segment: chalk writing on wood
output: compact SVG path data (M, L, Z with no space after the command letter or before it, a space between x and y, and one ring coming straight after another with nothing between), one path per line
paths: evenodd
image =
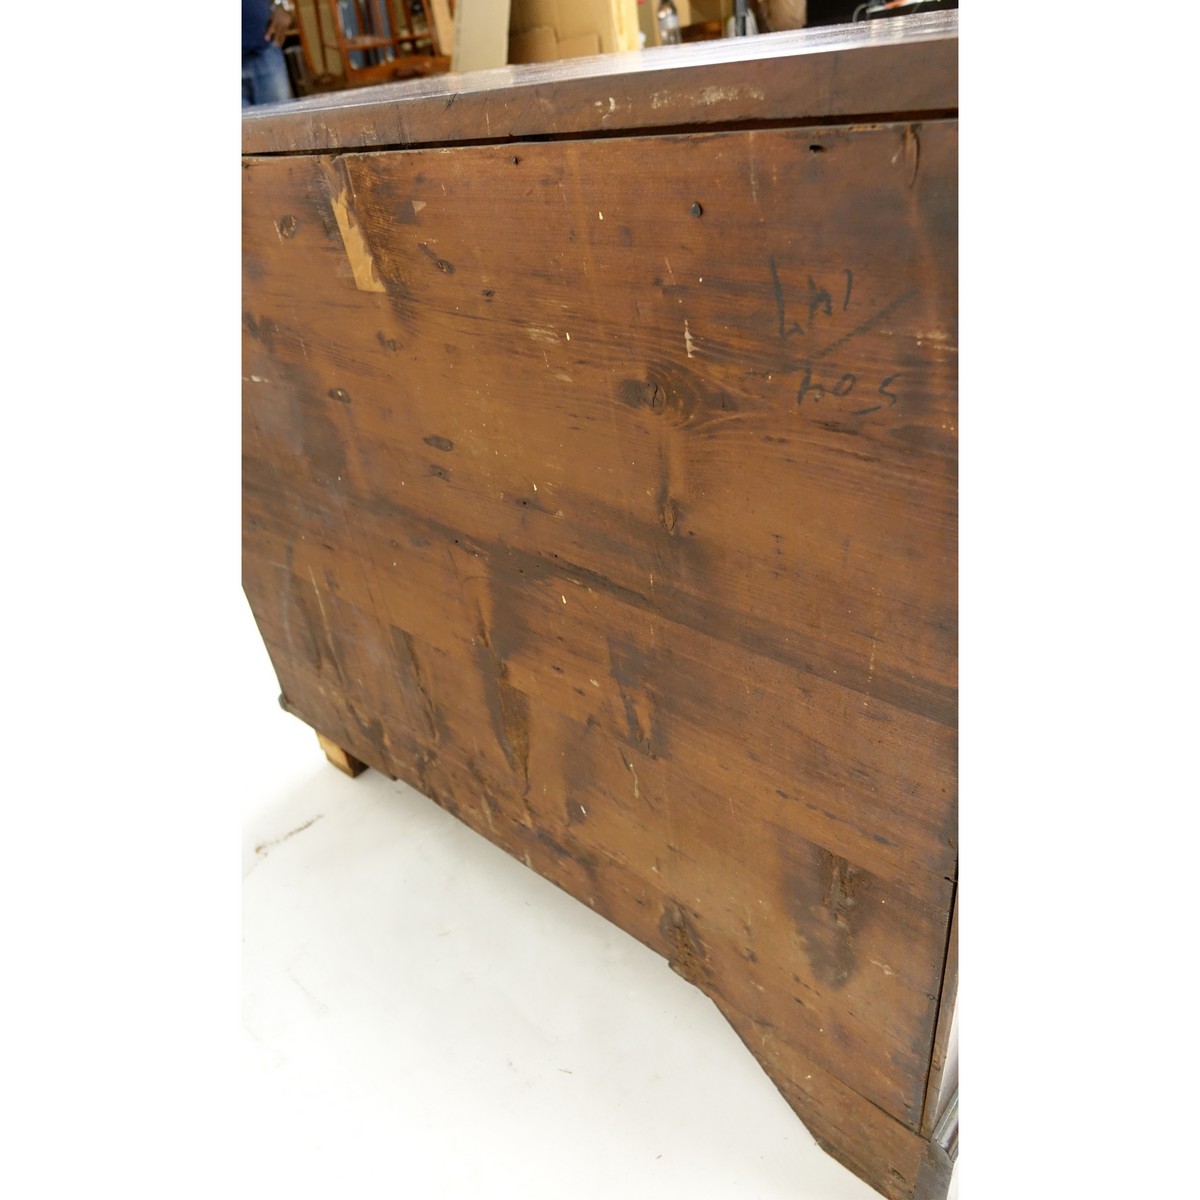
M892 371L881 379L876 376L868 378L853 372L815 374L816 364L856 337L866 333L914 297L916 289L910 289L826 345L816 348L793 371L803 376L795 398L798 405L852 397L856 407L844 410L854 416L863 416L893 407L897 402L896 386L904 373ZM836 325L839 316L849 310L853 292L853 270L847 267L839 271L845 282L838 286L840 305L835 313L834 293L810 272L805 272L806 285L790 298L783 286L775 257L770 256L769 265L775 301L778 335L785 340L797 336L806 338L818 330L818 316L823 314L829 320L820 322L820 327ZM790 314L801 313L801 319L788 319Z

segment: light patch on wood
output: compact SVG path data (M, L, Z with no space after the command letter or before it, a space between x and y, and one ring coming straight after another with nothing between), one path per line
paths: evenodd
M694 341L690 333L687 320L685 318L684 327L684 334L686 354L689 359L694 357Z
M322 622L330 648L332 649L334 645L332 630L326 613L323 604L320 591L318 587L312 567L310 565L309 573L320 613Z
M423 208L427 206L427 202L420 200L413 200L411 203L414 214L419 213Z
M694 95L694 102L708 106L719 103L743 100L764 100L765 96L761 89L745 85L734 85L730 86L706 86ZM651 97L651 109L658 109L682 102L686 103L686 94L672 91L654 92Z
M326 173L331 185L331 204L357 290L368 292L384 293L386 289L376 273L375 263L364 233L352 210L349 199L349 188L340 175L336 166L331 164Z
M733 86L706 86L699 93L699 100L706 105L711 105L717 103L747 99L761 101L765 99L764 92L760 89L744 85Z
M905 131L904 142L904 150L906 177L906 185L911 188L914 184L918 172L920 153L920 141L916 126L908 126Z
M554 330L545 327L533 326L526 326L526 333L532 340L549 344L557 344L558 336Z
M480 798L480 807L489 828L494 832L497 830L494 822L491 808L486 797L481 795Z

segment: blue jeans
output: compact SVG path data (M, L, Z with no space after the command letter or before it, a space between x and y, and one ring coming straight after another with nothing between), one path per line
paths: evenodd
M261 50L242 53L242 107L285 102L292 99L291 86L282 49L274 44L265 44Z

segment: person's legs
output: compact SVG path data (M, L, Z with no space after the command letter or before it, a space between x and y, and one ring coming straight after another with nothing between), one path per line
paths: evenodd
M271 44L243 60L243 106L286 102L293 98L283 50L278 46Z

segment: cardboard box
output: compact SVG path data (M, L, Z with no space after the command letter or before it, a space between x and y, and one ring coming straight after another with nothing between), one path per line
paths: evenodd
M603 53L613 53L637 49L639 45L636 0L512 0L510 23L509 61L513 63L547 61Z

